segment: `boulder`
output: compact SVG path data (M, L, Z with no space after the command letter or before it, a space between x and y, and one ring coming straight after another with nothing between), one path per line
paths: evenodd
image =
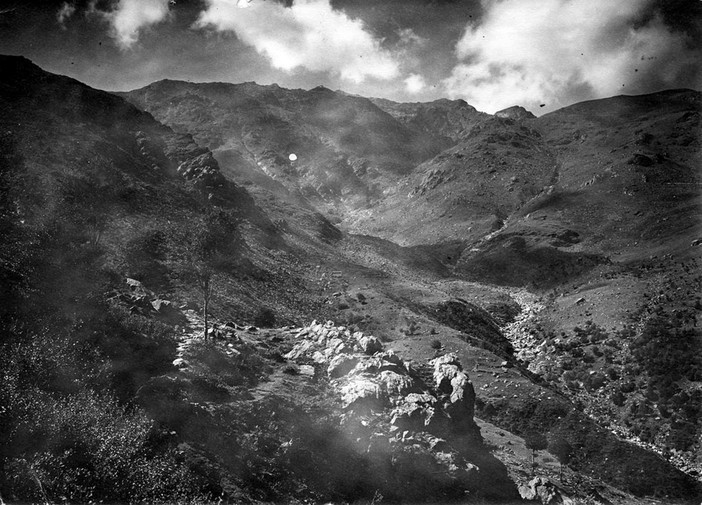
M303 340L294 346L292 350L287 353L284 357L289 360L295 360L299 359L303 357L310 351L314 348L314 343L309 340Z
M383 345L377 337L372 336L368 336L361 334L357 339L357 343L363 352L368 355L372 355L383 350ZM356 336L357 334L353 335Z
M570 505L575 502L568 497L563 495L560 488L555 484L549 480L543 477L535 477L527 483L520 485L518 489L520 495L523 499L535 501L539 501L544 505Z
M348 354L338 354L332 358L327 369L327 372L330 378L338 378L348 374L352 370L355 368L359 361L359 357Z
M431 422L435 414L435 405L437 401L435 397L427 393L410 393L404 397L395 408L391 411L391 424L406 429L425 429Z
M380 382L388 395L402 395L411 389L415 386L415 382L412 378L405 374L400 374L396 372L388 370L384 370L380 372Z
M372 410L380 410L384 405L386 396L379 384L366 377L354 377L340 388L340 392L343 408L358 407L368 407Z
M463 370L457 357L453 352L434 359L429 363L433 366L433 374L434 384L443 406L444 411L452 421L453 426L462 426L466 428L473 426L475 394L473 387L466 373Z
M181 358L177 358L172 363L174 367L179 368L185 368L189 365L188 363L185 359Z

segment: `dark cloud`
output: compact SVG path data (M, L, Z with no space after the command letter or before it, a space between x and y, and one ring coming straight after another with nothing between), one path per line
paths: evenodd
M699 47L702 43L702 2L698 0L656 0L644 11L638 21L637 25L644 25L651 22L655 16L660 16L665 24L674 32L683 32L688 38L689 44Z

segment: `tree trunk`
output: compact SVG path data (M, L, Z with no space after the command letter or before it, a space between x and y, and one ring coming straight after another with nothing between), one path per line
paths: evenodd
M207 292L205 292L204 297L203 320L204 318L204 340L207 341L208 337L208 313L209 297Z

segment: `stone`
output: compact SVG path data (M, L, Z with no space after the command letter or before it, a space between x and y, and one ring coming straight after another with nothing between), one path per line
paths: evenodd
M284 355L285 359L294 360L299 359L309 352L314 346L313 342L309 340L303 340L303 341L295 345L291 351Z
M518 490L521 497L527 500L539 500L544 505L568 505L574 502L570 498L563 496L559 487L544 477L535 477L527 483L519 486Z
M408 375L402 375L390 370L384 370L380 372L380 382L384 387L385 391L390 395L400 395L410 389L414 386L414 381Z
M151 304L154 310L158 312L166 311L171 306L171 302L166 300L158 299L151 301Z
M330 378L338 378L348 374L352 370L355 368L359 361L359 357L346 354L339 354L332 358L327 369L327 372Z
M189 364L185 359L181 358L177 358L172 363L174 367L179 368L184 368L188 366Z
M408 428L412 427L418 429L423 429L430 424L435 414L435 405L437 401L435 397L427 393L420 394L416 393L410 393L401 400L391 413L391 424Z
M357 339L357 343L363 352L368 355L372 355L383 350L383 346L379 339L373 336L362 336Z
M314 366L310 365L300 365L299 368L299 374L305 376L310 377L314 377L315 373L315 369Z
M372 409L377 408L382 408L384 403L385 395L379 384L365 377L355 377L341 387L340 391L343 407L348 408L356 404L363 405L369 405Z
M453 353L436 358L430 361L434 368L433 376L436 389L443 395L440 399L443 403L444 410L455 426L462 426L472 430L474 410L475 392L467 374L463 371L457 356Z

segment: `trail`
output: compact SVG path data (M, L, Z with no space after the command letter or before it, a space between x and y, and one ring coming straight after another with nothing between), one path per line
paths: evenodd
M183 332L179 337L179 341L176 349L175 358L172 364L180 370L184 371L189 368L189 363L186 357L190 349L195 342L204 340L202 331L203 323L196 311L189 309L182 312L188 321L186 326L183 328Z

